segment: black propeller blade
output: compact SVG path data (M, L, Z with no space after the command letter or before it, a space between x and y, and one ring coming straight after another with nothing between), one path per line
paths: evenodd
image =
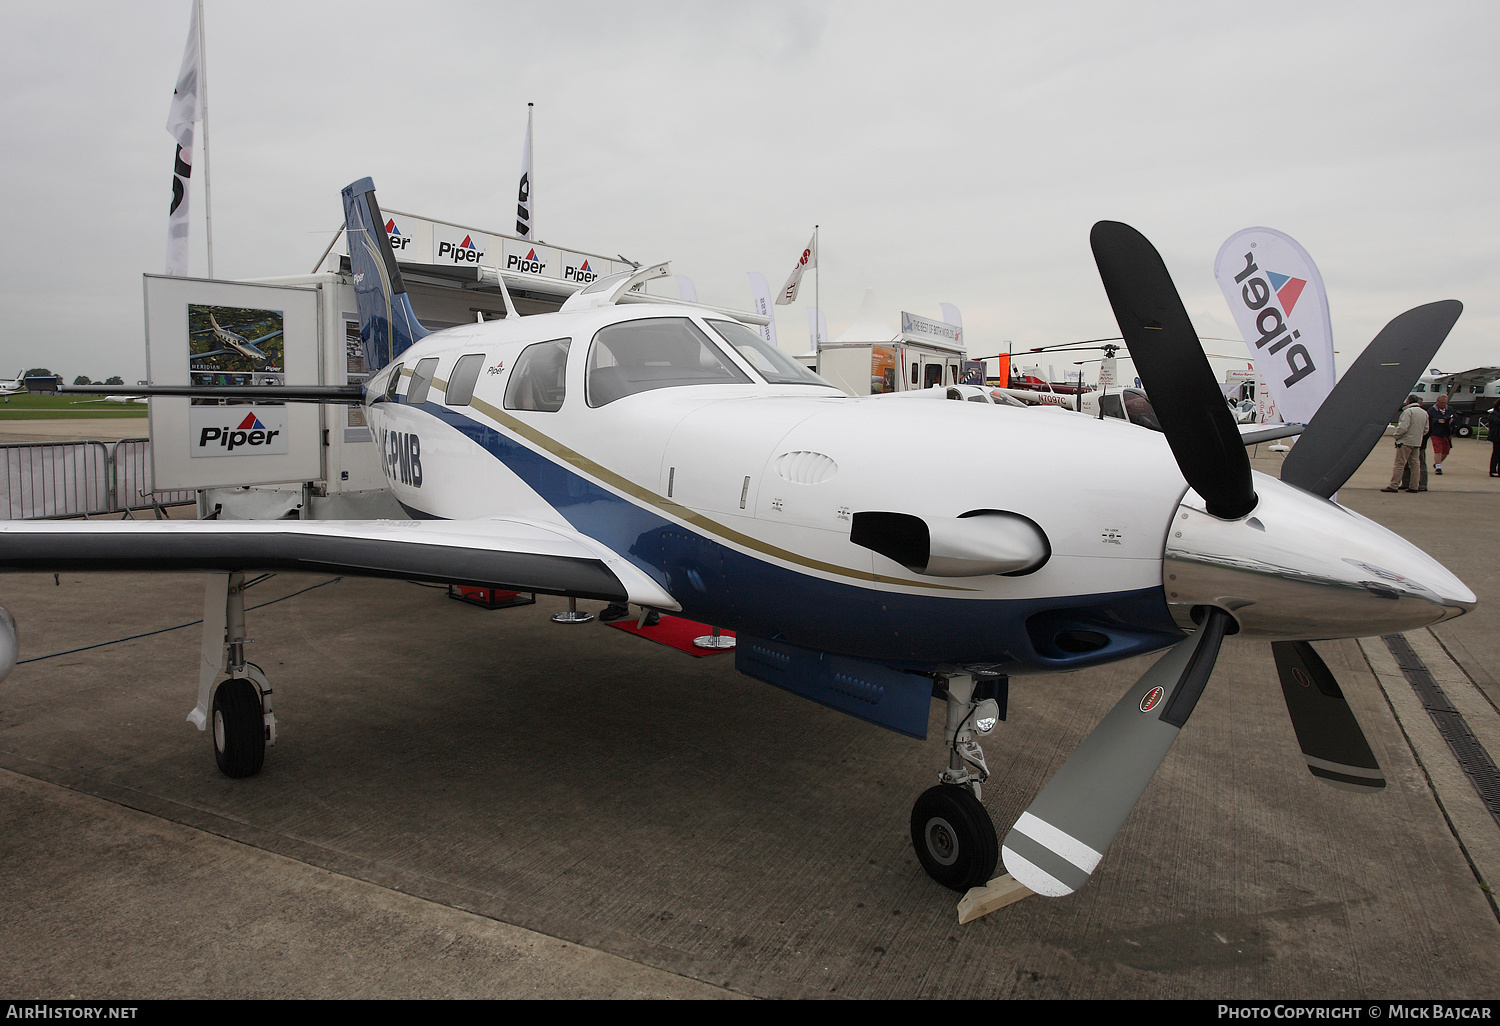
M1461 302L1451 299L1413 308L1390 321L1337 383L1283 462L1281 480L1327 498L1333 495L1362 463L1382 436L1390 420L1446 338L1463 309Z
M1272 646L1285 699L1298 741L1310 771L1320 779L1334 786L1357 791L1379 790L1386 786L1386 781L1364 735L1332 673L1311 645L1304 641L1274 642Z
M1208 513L1223 519L1238 519L1254 509L1256 502L1248 454L1175 286L1156 248L1136 230L1120 222L1100 221L1092 229L1091 242L1101 278L1130 353L1175 458L1188 483L1204 499Z

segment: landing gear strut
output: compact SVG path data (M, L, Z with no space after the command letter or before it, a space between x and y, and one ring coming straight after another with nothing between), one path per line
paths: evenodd
M186 718L202 731L212 722L211 738L217 766L225 775L236 778L254 775L262 768L266 746L276 744L276 723L272 705L272 690L262 668L244 659L245 630L244 592L271 575L264 575L247 582L243 573L210 575L206 589L200 667L198 702Z
M945 735L950 754L948 767L939 774L939 784L920 795L911 812L911 835L916 854L926 873L943 886L962 892L988 882L993 875L1000 851L994 825L979 799L989 773L981 747L975 737L989 734L1003 716L1002 702L1007 685L1005 678L991 675L982 678L977 687L974 675L962 674L938 679L939 685L946 684L947 720Z

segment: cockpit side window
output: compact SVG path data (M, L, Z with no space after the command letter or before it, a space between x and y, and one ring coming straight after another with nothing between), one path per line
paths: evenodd
M586 375L586 400L590 407L599 407L638 392L685 385L750 383L750 378L730 362L710 341L706 334L688 318L649 318L621 322L599 329L591 344Z
M388 378L385 385L384 396L385 400L394 400L401 380L402 365L399 362L392 367Z
M565 338L529 345L521 352L508 380L504 398L504 408L509 410L555 412L561 409L565 396L565 378L570 339Z

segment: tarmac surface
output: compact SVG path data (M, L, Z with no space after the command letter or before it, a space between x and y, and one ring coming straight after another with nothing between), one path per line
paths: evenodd
M280 737L259 777L230 781L215 770L208 738L183 721L195 698L199 629L191 625L104 647L70 650L193 622L202 615L202 579L191 575L12 575L0 580L0 600L18 619L22 664L0 687L0 995L22 998L281 997L905 997L1500 998L1500 922L1487 880L1500 880L1500 829L1380 639L1320 644L1391 782L1381 794L1357 796L1316 782L1305 769L1282 703L1269 645L1229 639L1198 709L1088 886L1066 899L1031 898L959 927L954 895L928 880L910 849L908 811L944 762L938 704L925 743L899 737L736 674L729 654L696 659L599 624L560 626L547 620L564 600L488 612L417 584L283 573L250 591L249 613L250 653L272 679ZM1500 481L1485 476L1490 444L1463 440L1426 495L1383 494L1391 454L1380 446L1339 498L1416 542L1459 574L1481 599L1474 614L1407 638L1489 752L1500 753L1500 692L1489 672L1500 652ZM984 743L993 772L984 800L1001 834L1154 656L1097 669L1012 680L1009 720ZM1260 447L1256 468L1275 474L1280 457Z

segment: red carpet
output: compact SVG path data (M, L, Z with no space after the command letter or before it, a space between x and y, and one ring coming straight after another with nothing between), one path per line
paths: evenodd
M607 625L687 653L696 657L700 657L733 652L734 648L722 649L707 649L693 645L693 638L712 634L712 626L685 619L662 614L658 626L637 628L637 619L631 618L611 622ZM725 637L734 637L734 631L721 631Z

